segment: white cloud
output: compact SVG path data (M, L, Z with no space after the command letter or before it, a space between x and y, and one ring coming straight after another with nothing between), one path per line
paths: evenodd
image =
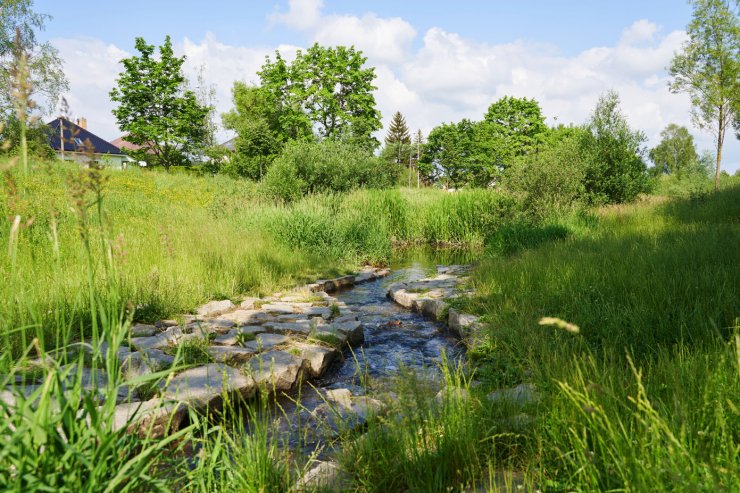
M92 132L110 140L120 135L111 112L114 106L109 98L109 94L121 69L120 60L129 56L127 52L111 44L107 44L97 39L85 38L52 39L64 62L64 69L70 84L70 92L66 95L70 108L70 113L74 118L85 117L88 121L88 127Z
M317 41L326 44L354 44L366 54L369 65L376 67L377 102L386 124L397 109L404 114L410 127L427 132L440 123L467 118L480 119L492 102L505 95L534 98L539 101L550 122L581 123L586 120L600 95L613 88L621 95L624 112L633 126L644 130L654 146L664 125L673 122L691 127L688 97L668 92L665 67L686 37L682 31L662 33L658 25L642 19L627 27L612 46L592 47L574 55L565 55L554 45L520 41L504 44L485 44L436 27L427 30L415 48L416 32L408 22L395 18L382 18L370 13L359 16L321 14L322 2L315 0L293 0L287 13L274 14L269 20L306 32L307 44ZM91 126L97 126L102 136L110 138L117 136L107 95L120 68L116 63L126 52L96 40L68 39L54 41L66 61L72 87L70 102L76 114L87 116ZM200 43L186 38L176 45L177 52L187 54L186 73L193 80L197 66L204 65L207 81L216 85L219 113L228 110L231 104L231 87L235 80L258 82L256 73L264 62L264 57L279 49L288 59L294 56L297 46L270 46L248 47L225 44L209 33ZM728 137L727 162L730 171L740 167L737 141ZM711 136L693 130L700 148L712 148Z

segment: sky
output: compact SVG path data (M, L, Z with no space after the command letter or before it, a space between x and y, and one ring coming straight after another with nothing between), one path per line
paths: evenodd
M386 125L395 111L402 111L412 131L420 128L425 134L438 124L468 118L480 120L490 104L505 95L537 99L549 124L586 122L600 95L611 89L620 93L623 111L632 127L644 131L652 148L660 141L660 131L671 122L687 126L695 136L699 150L714 149L713 136L691 126L689 97L669 92L666 67L686 38L685 29L691 17L691 7L683 0L456 0L382 0L361 2L353 0L213 1L209 3L166 0L111 2L77 0L72 9L67 1L36 0L34 10L52 16L41 36L59 49L71 87L67 96L73 116L87 118L89 130L110 141L119 136L108 95L122 67L118 61L134 54L134 39L142 36L149 44L161 45L166 34L171 36L177 53L187 57L184 69L193 82L199 69L216 89L216 106L219 114L231 108L231 88L235 80L258 83L257 70L277 50L288 57L316 42L326 45L356 45L376 70L376 99ZM722 168L732 172L740 168L740 141L727 135ZM223 130L218 134L223 141L231 136Z

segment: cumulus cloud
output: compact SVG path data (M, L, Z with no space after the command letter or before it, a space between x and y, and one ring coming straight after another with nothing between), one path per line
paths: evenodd
M265 58L277 49L290 60L298 48L304 48L315 41L325 44L353 44L364 52L370 65L376 67L376 99L386 124L396 110L403 112L411 128L427 132L440 123L467 118L480 119L493 101L506 95L535 98L540 102L551 123L582 123L587 119L600 95L611 89L619 91L625 113L633 126L644 130L654 146L664 126L672 122L690 126L688 97L668 92L666 67L685 39L685 33L678 31L664 33L658 25L647 20L640 20L625 28L613 45L592 47L574 55L564 55L555 44L540 44L523 41L501 44L488 44L432 26L419 38L413 26L401 18L383 18L371 13L360 15L324 15L321 0L290 0L288 11L272 14L268 20L306 34L306 46L271 46L249 47L226 44L210 33L198 42L187 38L176 44L176 52L187 55L186 72L193 79L198 68L203 65L206 80L216 86L219 113L228 110L231 104L230 90L235 80L258 82L257 73ZM73 110L99 125L103 136L116 137L107 94L119 69L116 61L127 54L114 46L95 40L54 40L65 59L71 80ZM700 148L711 148L711 137L695 131ZM728 162L739 161L729 148Z

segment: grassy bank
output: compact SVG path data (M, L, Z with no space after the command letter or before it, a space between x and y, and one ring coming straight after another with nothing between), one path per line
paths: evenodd
M136 170L94 173L58 163L36 163L30 177L21 177L17 171L6 172L0 192L0 216L7 218L0 229L0 242L9 247L8 255L0 255L0 273L14 282L0 284L0 327L11 328L31 326L54 328L60 323L71 325L90 324L87 289L88 263L91 258L95 290L102 294L113 280L119 297L136 307L135 319L147 321L189 311L210 299L238 298L250 294L266 294L313 279L347 272L366 262L381 264L389 262L394 246L428 244L474 248L483 246L499 228L527 219L515 199L492 192L474 190L452 195L438 190L362 190L344 195L315 195L286 206L264 198L259 188L251 182L223 177L201 177ZM20 224L13 226L14 217L20 217Z
M113 402L121 374L112 355L125 336L131 319L152 319L187 311L205 300L271 292L313 278L349 271L364 262L387 263L396 248L408 245L447 245L468 248L480 259L471 280L476 296L459 304L484 317L485 329L469 351L474 372L444 368L448 391L441 396L411 375L399 377L398 397L386 418L373 422L363 435L347 434L335 445L349 476L347 489L357 491L447 491L473 487L508 490L527 485L546 491L737 491L740 487L740 344L737 318L740 314L740 185L729 183L720 194L694 194L694 199L649 198L640 203L536 221L512 197L489 191L385 190L308 197L289 206L270 201L250 182L137 171L79 175L78 168L38 163L29 179L7 173L0 197L1 217L11 217L0 230L0 272L10 281L0 285L0 326L4 329L0 357L0 388L13 380L2 376L11 365L11 349L29 348L30 340L18 337L20 327L57 345L70 341L78 330L91 330L109 345L91 357L110 375L106 405L82 389L79 368L52 363L42 369L43 382L17 412L0 404L2 459L14 466L0 470L0 485L23 491L43 486L57 490L291 491L304 462L269 445L263 428L249 435L237 426L228 429L193 415L192 424L167 441L142 440L113 428ZM533 382L541 399L523 404L493 402L486 397L493 390ZM579 325L577 334L537 323L548 315ZM188 449L200 450L194 462ZM161 374L139 384L152 384Z
M599 227L558 243L548 244L509 258L488 258L479 266L473 283L477 294L470 307L484 315L489 330L472 353L480 366L477 376L492 388L533 381L543 392L543 401L536 411L536 421L528 434L528 453L514 458L526 464L534 481L552 491L737 491L740 487L740 334L740 186L736 185L699 199L664 200L653 198L642 204L606 208L599 212ZM581 327L578 334L537 324L545 316L558 317Z

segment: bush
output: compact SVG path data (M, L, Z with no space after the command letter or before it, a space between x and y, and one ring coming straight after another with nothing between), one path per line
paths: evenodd
M531 212L537 217L544 217L570 208L584 197L585 190L584 183L586 164L581 143L586 130L576 127L571 128L564 127L553 130L551 139L538 153L520 158L509 171L506 178L506 184L509 189L522 195L525 209Z
M264 179L265 189L269 196L286 201L292 201L304 195L313 193L344 192L359 188L382 188L392 185L396 179L396 171L385 162L363 150L349 144L336 141L326 140L318 143L299 141L288 143L281 154L273 163Z
M645 152L643 145L647 139L641 131L631 130L619 107L620 101L616 92L610 92L601 97L587 126L589 132L585 134L582 144L587 160L585 183L586 191L592 203L607 204L629 202L633 200L640 194L648 191L648 177L643 156Z

